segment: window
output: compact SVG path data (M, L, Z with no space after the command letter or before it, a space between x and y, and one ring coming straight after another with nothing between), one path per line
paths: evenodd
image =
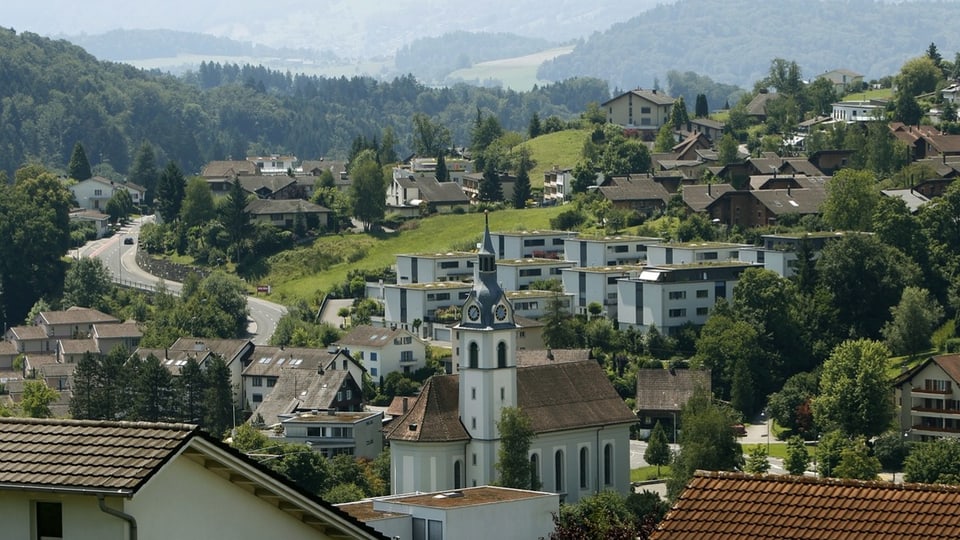
M476 466L477 462L477 457L475 453L473 453L472 456L472 465L475 466Z
M617 245L612 248L613 249L615 253L624 253L628 252L630 246L626 245Z
M581 447L579 454L579 481L581 489L586 489L588 486L588 449L585 447Z
M531 489L539 489L539 476L540 478L539 469L539 455L535 453L530 455L530 461L531 485Z
M704 252L699 255L698 259L701 260L717 260L718 258L718 252Z
M620 278L617 276L612 276L607 278L607 284L610 285L615 285L617 281Z
M371 376L376 377L378 376L378 372L377 368L371 366L370 371Z
M345 392L345 396L346 400L348 400L352 399L352 391L351 389L347 389Z
M475 430L477 428L477 424L476 417L472 417L471 420L471 428Z
M252 402L254 403L258 403L262 402L263 399L262 394L258 393L253 393L252 396Z
M375 352L371 352L370 355L370 359L369 357L370 362L376 362L378 359L378 354Z
M440 264L440 268L442 269L459 268L459 262L457 261L442 261Z
M263 386L263 381L262 377L257 376L252 378L252 386L255 387L259 387Z
M707 298L709 294L709 290L697 290L696 293L696 297L699 298Z
M613 450L612 444L607 443L604 448L604 484L609 486L612 482L612 472Z
M35 523L38 539L59 539L63 537L62 514L62 508L61 503L55 502L41 502L39 501L35 503Z
M462 465L460 460L455 460L454 465L454 489L460 489L463 487L462 474Z
M95 189L94 192L94 196L102 196L102 189Z
M695 313L699 316L707 316L709 312L709 308L707 307L698 307Z
M414 351L401 351L400 360L402 362L412 362L414 361L413 352Z
M668 296L670 300L676 300L685 299L686 297L686 291L670 291Z
M324 436L322 427L307 427L307 437L322 437Z
M678 309L670 309L667 315L671 318L675 318L684 317L686 316L686 310L685 308L682 308Z
M506 388L502 387L500 389L500 398L502 402L505 398L505 389Z
M507 367L507 345L503 342L499 342L497 348L497 356L498 368L503 368Z
M413 518L412 521L413 528L413 532L412 536L413 540L427 540L426 520L423 518Z
M474 400L476 399L476 389L475 387L471 387L471 399Z
M544 246L545 244L545 239L527 239L525 240L524 241L524 245L527 246Z
M555 487L555 491L559 493L563 491L563 451L558 449L555 453L555 476L554 481Z
M477 368L479 360L478 361L479 355L478 346L475 342L471 342L469 346L469 368Z
M651 112L651 108L649 107L641 107L641 114L650 114Z
M519 272L519 276L521 277L542 276L542 269L538 268L534 268L532 269L521 269Z

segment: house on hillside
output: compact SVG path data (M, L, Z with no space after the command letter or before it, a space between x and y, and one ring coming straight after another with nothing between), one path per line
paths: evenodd
M142 204L147 188L131 183L115 182L103 177L95 176L79 182L69 187L79 207L88 210L105 210L107 202L119 191L127 191L134 205Z
M368 325L359 325L351 328L349 332L333 344L349 352L352 357L363 363L375 384L379 384L385 377L394 372L408 374L426 366L426 343L411 332L399 327L393 328L376 327Z
M471 198L456 182L438 182L434 176L426 175L419 178L413 175L397 175L395 169L395 175L387 190L386 197L386 205L389 210L399 212L408 217L414 217L426 212L450 213L458 208L465 209L470 206Z
M280 229L293 230L296 226L297 220L302 218L304 227L311 229L321 228L325 229L329 228L330 210L322 206L303 200L279 200L257 199L249 202L246 208L252 222L261 222L270 224Z
M597 190L601 197L610 201L614 208L631 211L644 216L649 217L664 211L671 197L670 193L659 183L653 180L650 175L641 174L612 177L608 178Z
M827 79L833 86L837 96L841 96L849 92L862 89L864 76L849 69L833 69L816 76L817 79Z
M746 106L746 112L749 117L755 121L761 123L766 120L769 103L781 97L779 93L772 93L762 88L759 93L751 99L751 100Z
M842 538L860 540L950 538L960 537L960 514L943 510L960 504L960 487L947 485L903 484L884 482L830 479L785 475L751 475L742 473L697 471L671 509L649 537L653 540L684 540L692 538L709 538L713 540L738 540L744 538Z
M956 405L960 397L960 353L931 356L913 368L899 375L893 382L900 413L898 421L901 432L912 440L927 441L942 438L960 438L960 410Z
M131 538L158 540L173 538L228 538L240 540L259 540L267 538L310 539L383 539L381 534L252 459L234 450L193 425L38 419L0 418L0 491L0 513L3 517L3 537L12 538L125 540Z
M657 130L669 120L672 107L675 99L664 93L655 89L647 90L638 88L621 94L601 104L601 109L605 111L608 123L616 124L625 128L640 130L648 133L648 137L654 136Z

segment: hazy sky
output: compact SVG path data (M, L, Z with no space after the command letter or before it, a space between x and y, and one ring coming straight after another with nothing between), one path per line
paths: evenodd
M250 0L143 0L136 2L125 0L43 0L23 1L10 2L0 12L0 26L29 31L48 36L98 34L117 28L166 29L207 33L270 45L332 49L340 53L361 56L389 53L419 36L437 35L456 30L518 33L560 41L584 36L635 16L659 3L668 3L674 0L485 0L481 3L474 0L273 0L267 3Z

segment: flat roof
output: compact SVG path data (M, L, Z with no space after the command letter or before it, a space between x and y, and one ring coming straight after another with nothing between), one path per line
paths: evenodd
M326 412L310 413L301 413L296 416L282 420L283 423L332 423L357 422L383 414L381 412L359 411L361 412L337 412L333 415Z
M691 249L705 249L746 247L750 244L742 244L723 242L687 242L683 243L663 244L664 247Z
M442 282L430 282L422 283L400 284L385 284L385 287L402 288L413 289L434 290L457 289L469 289L473 287L472 283L460 281L446 281Z
M584 267L573 267L566 270L589 273L627 273L633 271L640 271L646 268L647 264L639 264L635 265L600 266Z
M535 498L555 495L550 493L515 489L493 486L480 486L465 489L420 494L402 495L382 500L385 502L436 508L464 507Z
M473 252L461 251L449 251L447 252L430 252L416 253L398 254L397 257L412 257L436 259L455 258L472 258L477 256L477 254Z
M501 259L497 261L497 265L510 266L526 266L549 265L565 265L570 266L575 265L575 261L568 261L559 259L543 258L534 258L512 259Z
M635 241L662 242L664 238L654 237L624 235L587 235L581 234L570 239L602 242L633 242Z
M528 236L565 236L574 237L578 233L571 231L545 230L536 230L530 231L524 230L522 231L503 231L491 232L491 235L510 236L515 236L519 237Z
M545 297L568 297L569 293L552 291L531 289L526 290L510 291L506 291L506 294L509 299L516 299L526 297L536 297L540 298Z

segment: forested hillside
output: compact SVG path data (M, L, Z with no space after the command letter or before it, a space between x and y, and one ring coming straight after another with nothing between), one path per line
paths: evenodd
M136 149L146 140L153 145L160 163L172 158L190 175L208 160L245 156L249 152L290 152L302 159L346 156L355 137L382 138L385 128L393 131L399 154L411 148L412 116L422 112L451 130L455 145L468 145L469 131L479 109L498 118L505 129L523 131L535 111L542 119L554 115L565 118L578 114L591 101L603 102L610 95L606 83L595 79L574 79L523 93L462 85L440 89L428 88L410 76L383 82L365 77L331 79L296 75L247 66L205 64L199 72L180 78L139 70L123 64L100 62L76 45L0 28L0 161L0 168L9 174L30 159L55 168L65 166L75 142L81 142L95 167L102 165L124 174Z
M748 87L765 75L771 59L778 57L796 61L807 79L830 69L847 68L866 75L868 80L896 73L907 58L921 56L931 42L935 42L941 51L960 51L960 35L953 29L960 14L960 3L952 1L924 1L889 3L866 0L831 1L785 0L766 2L751 0L681 0L673 4L659 6L601 33L595 33L569 54L545 63L538 74L541 79L558 80L574 74L601 78L618 88L652 87L658 79L662 85L669 70L697 72L719 82Z

